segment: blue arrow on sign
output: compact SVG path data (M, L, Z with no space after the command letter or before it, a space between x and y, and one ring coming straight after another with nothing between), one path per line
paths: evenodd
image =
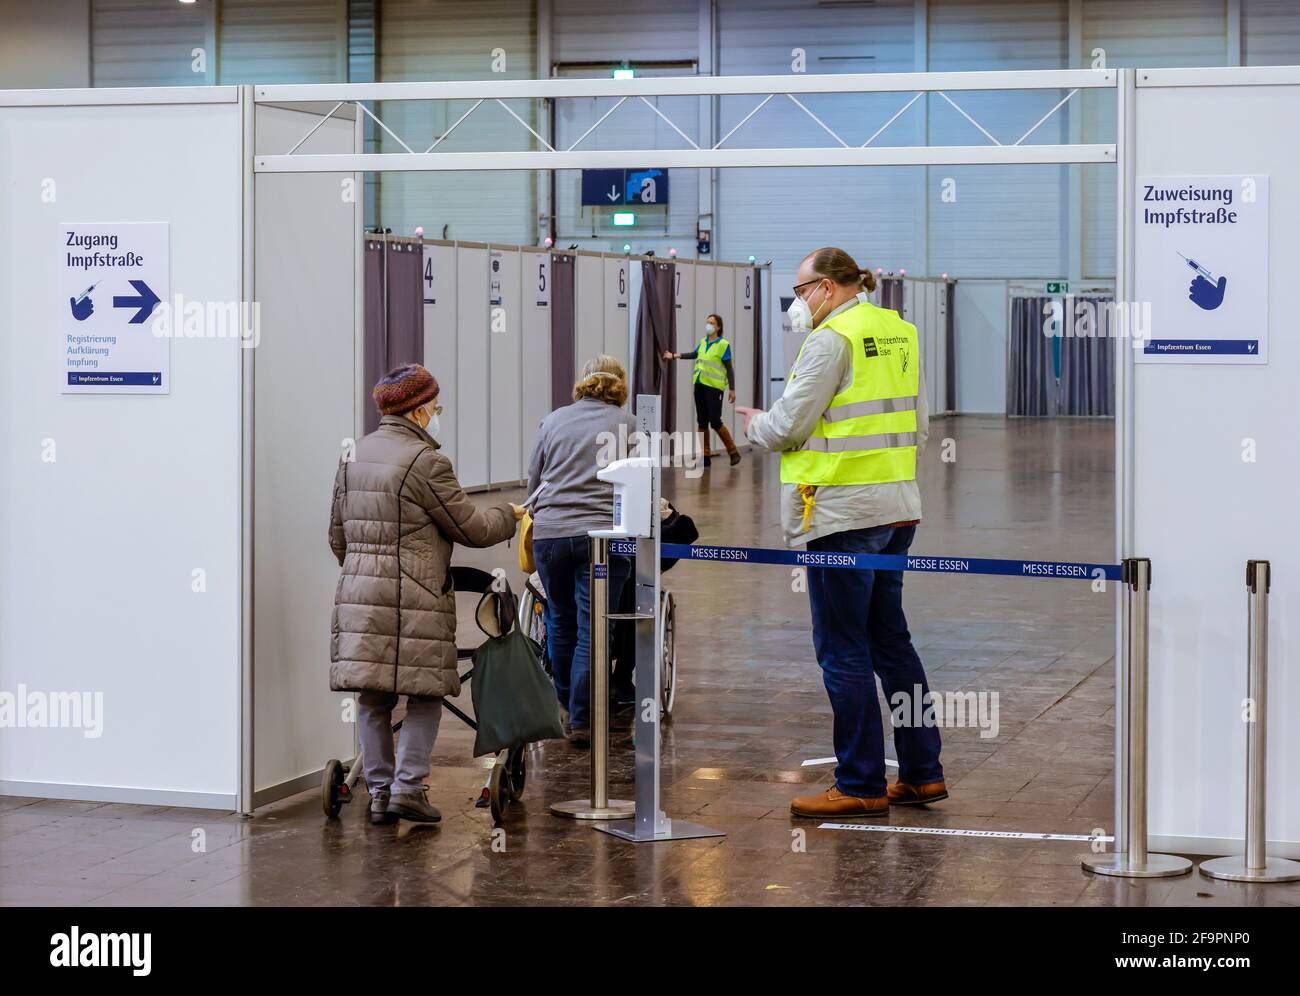
M129 281L134 289L138 292L138 296L113 296L113 308L134 308L138 309L136 314L129 320L129 324L141 324L146 320L161 300L143 280L133 279Z

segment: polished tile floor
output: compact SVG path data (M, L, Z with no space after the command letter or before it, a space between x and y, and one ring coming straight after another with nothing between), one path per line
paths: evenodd
M445 816L440 827L370 828L360 800L326 823L314 790L261 810L248 823L226 813L0 798L0 904L367 905L479 904L774 905L1300 905L1300 886L1247 887L1190 876L1148 883L1094 878L1079 870L1081 843L818 828L816 821L791 819L789 799L829 784L831 766L802 764L830 755L830 713L810 645L808 604L784 568L684 563L665 579L678 600L680 685L675 713L664 729L664 806L668 813L727 832L720 838L636 846L547 814L547 803L585 796L589 757L557 742L532 750L526 796L498 829L474 803L486 770L471 758L472 734L448 715L435 754L430 794ZM1088 835L1112 830L1113 593L1093 593L1087 583L909 575L907 604L912 630L935 690L997 693L997 736L973 727L944 730L944 760L953 797L934 808L894 811L892 827ZM1106 561L1113 559L1113 461L1111 423L966 417L936 420L922 470L925 516L913 553ZM665 489L701 526L702 542L779 545L776 459L752 454L737 469L718 464L697 480L676 473ZM613 795L630 798L632 765L626 726L613 733ZM514 560L513 550L462 555L465 562L494 567Z

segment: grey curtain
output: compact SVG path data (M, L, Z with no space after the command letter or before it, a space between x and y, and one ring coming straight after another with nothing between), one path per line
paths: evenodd
M1046 307L1051 297L1016 297L1011 300L1011 325L1008 343L1006 387L1006 412L1012 416L1050 416L1058 413L1058 388L1055 372L1053 345L1054 336L1044 334L1043 329L1047 314Z
M384 236L367 237L365 257L365 336L364 355L366 383L372 386L385 373L394 367L410 363L423 363L424 321L422 282L422 244L410 242L391 242ZM366 405L365 431L370 432L377 428L379 415L372 405Z
M1106 297L1066 298L1066 334L1061 341L1061 367L1059 388L1060 414L1076 416L1114 416L1115 342L1109 324L1113 299Z
M955 283L948 281L942 291L946 297L946 323L944 335L946 362L945 403L944 412L955 412L957 408L956 390L957 368L955 336Z
M894 310L901 316L904 308L904 283L902 278L882 278L880 282L880 306Z
M367 237L364 258L364 273L365 289L364 368L365 384L372 387L387 369L386 305L384 283L387 248L385 240L381 236ZM372 403L366 403L364 426L367 433L377 428L378 416Z
M576 368L575 351L575 256L553 252L551 259L551 379L552 409L571 403Z
M635 337L632 394L658 394L660 398L661 424L665 432L675 431L675 379L667 375L667 365L661 358L663 352L674 348L676 320L674 302L675 265L657 260L643 260L642 265L642 282Z

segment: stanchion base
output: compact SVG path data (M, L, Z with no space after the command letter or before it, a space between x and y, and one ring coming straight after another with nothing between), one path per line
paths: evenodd
M1145 863L1138 865L1130 864L1126 854L1086 854L1081 860L1082 867L1087 871L1098 875L1134 878L1153 878L1178 876L1191 872L1192 864L1190 860L1177 856L1161 854L1148 854Z
M1300 880L1300 862L1283 858L1267 857L1263 868L1247 868L1245 856L1240 855L1215 858L1201 863L1199 867L1200 873L1208 878L1249 883L1267 883L1295 881Z
M632 801L616 800L608 800L607 806L603 808L594 807L590 799L581 799L554 804L549 808L552 815L566 818L591 821L612 820L627 820L634 814L635 805Z
M634 820L630 819L595 828L600 831L633 842L648 842L691 839L726 836L725 832L716 830L702 825L679 819L665 820L665 827L657 833L639 834Z

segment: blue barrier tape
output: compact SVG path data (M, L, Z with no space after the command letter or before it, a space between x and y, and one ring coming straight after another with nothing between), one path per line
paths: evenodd
M736 564L742 563L804 567L991 575L1051 579L1092 580L1099 578L1121 581L1121 566L1113 564L977 558L942 556L863 554L857 553L675 544L661 544L661 554L664 558ZM636 555L635 541L617 540L611 543L611 552L623 555Z

